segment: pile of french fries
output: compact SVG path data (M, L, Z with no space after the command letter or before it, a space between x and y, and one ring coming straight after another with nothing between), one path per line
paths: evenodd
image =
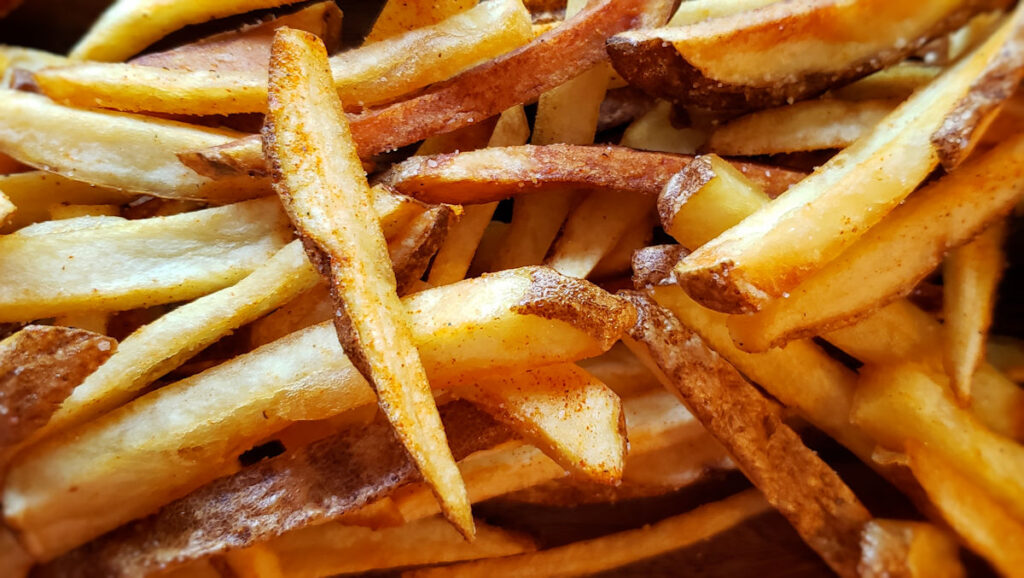
M1024 203L1024 5L1007 0L567 0L386 0L365 37L341 38L343 2L275 0L116 0L66 56L0 45L0 575L14 577L198 576L311 577L401 569L409 576L576 576L608 571L698 544L775 509L831 570L843 577L961 577L963 547L1004 576L1024 576L1024 340L988 334L999 295L1008 231ZM547 549L529 534L474 519L473 504L504 496L557 506L570 487L593 502L668 495L736 469L752 488L650 525ZM804 439L811 429L828 435L908 497L921 514L913 519L881 518ZM942 294L940 310L921 308L913 297L925 290Z

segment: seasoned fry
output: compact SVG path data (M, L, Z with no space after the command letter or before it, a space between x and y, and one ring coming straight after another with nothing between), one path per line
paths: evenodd
M507 52L532 39L529 16L519 0L493 0L438 23L392 39L335 55L331 60L334 83L343 102L354 109L386 102L435 82L447 79L483 61ZM203 68L177 69L116 63L83 63L37 71L34 76L41 90L56 101L75 106L97 106L131 112L145 111L175 114L227 114L265 111L267 104L266 62L269 55L268 49L263 56L261 68L226 69L222 67L212 70Z
M1009 213L1024 193L1024 179L1021 175L1024 164L1024 136L1018 136L921 190L837 257L781 299L770 302L754 315L732 317L729 324L738 345L750 351L759 351L783 344L792 339L816 335L854 322L875 309L910 293L916 284L939 265L948 248L965 243L990 224Z
M651 4L661 4L661 0L601 0L592 4L564 23L516 50L466 71L447 82L436 85L420 95L383 108L368 111L351 119L352 134L361 156L367 156L413 143L438 133L451 131L497 114L513 106L534 100L542 93L560 85L607 59L604 44L609 35L634 25ZM195 147L194 152L182 154L182 161L202 175L214 176L257 174L265 170L259 140L251 137L212 148Z
M832 87L841 86L903 59L932 39L953 30L981 11L1006 6L1006 2L978 0L945 0L929 2L925 7L871 0L837 3L802 0L776 3L755 10L740 12L694 25L625 32L609 39L608 50L616 69L628 82L659 98L715 111L742 111L777 106L817 95Z
M27 438L44 426L64 400L84 379L113 354L117 348L117 342L111 338L84 330L72 328L30 325L0 342L0 417L0 454Z
M731 313L751 313L796 287L851 245L905 198L938 165L937 151L929 140L973 82L1007 42L1015 42L1010 20L981 47L905 102L872 131L834 157L812 175L767 206L684 258L675 272L678 280L694 298L709 306Z
M939 578L963 578L966 573L959 559L958 545L951 534L927 523L885 519L875 519L866 524L862 537L862 559L858 565L859 576L867 577L904 576L916 578L934 577Z
M847 101L835 99L819 99L806 101L783 107L755 112L731 121L715 129L706 144L707 150L724 155L753 156L816 150L845 148L870 131L900 103L895 100L869 100Z
M211 146L229 141L238 134L154 118L100 111L91 111L60 106L39 95L2 89L0 93L0 150L28 165L92 184L135 192L143 192L163 197L223 201L256 196L269 192L266 183L245 177L215 181L196 175L179 161L175 154L204 146Z
M194 298L230 285L247 275L284 245L289 234L286 219L273 199L252 201L180 215L132 221L114 220L75 230L30 233L26 231L0 237L0 321L29 321L59 314L87 310L121 310Z
M766 511L770 507L756 491L747 491L718 502L703 505L689 512L663 520L648 527L626 531L531 554L473 562L407 573L409 578L450 577L487 577L499 575L527 575L539 577L564 577L584 575L614 568L681 548L712 536Z
M371 202L372 195L350 135L340 101L331 84L326 52L316 36L285 28L276 34L271 55L269 89L270 103L264 131L266 154L272 168L274 185L289 216L301 236L309 258L328 282L337 309L335 322L338 338L354 365L375 390L381 407L420 471L441 502L443 513L468 540L475 534L468 497L447 443L420 357L413 344L412 333L398 297L394 271L390 267L386 242Z
M473 384L456 388L453 394L482 406L502 421L524 425L513 426L526 440L541 449L567 471L590 480L612 485L622 478L626 454L626 422L618 396L605 385L576 365L564 364L534 369L520 374L477 381ZM561 408L556 412L542 411L544 407Z
M185 26L264 8L272 8L290 3L290 0L232 0L209 3L180 0L118 0L110 6L88 32L69 53L72 59L114 62L121 61L133 56L164 36Z
M388 243L388 247L396 280L397 294L402 295L409 293L420 280L446 237L450 221L453 219L451 209L442 205L433 207L414 219L403 232L397 235Z
M842 576L857 576L856 565L861 558L860 535L871 516L838 475L800 440L799 436L782 421L780 407L764 397L733 367L706 346L703 340L650 298L638 293L625 293L626 298L638 309L638 322L630 331L626 343L692 412L730 453L737 465L766 498L794 527L808 545L817 552L836 573Z
M379 14L365 40L367 44L380 41L406 32L437 23L455 14L471 8L477 4L477 0L388 0Z
M985 357L985 338L991 321L997 289L1004 265L1004 256L1002 248L1006 232L1004 222L995 222L970 242L952 251L947 255L943 272L944 363L958 402L964 406L970 406L972 377ZM1024 182L1021 187L1024 196Z

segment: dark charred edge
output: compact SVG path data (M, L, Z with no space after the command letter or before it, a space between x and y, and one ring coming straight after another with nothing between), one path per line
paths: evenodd
M696 193L717 176L714 171L709 159L702 157L697 157L667 181L658 197L657 206L660 221L666 231L670 229L676 215L682 206Z
M632 280L635 288L640 289L652 286L671 285L676 284L674 269L679 260L687 255L688 251L680 245L657 245L643 248L635 252L632 260L633 274Z
M453 213L450 207L442 205L431 208L415 218L404 233L396 239L397 244L391 254L393 267L397 284L398 294L403 295L409 292L415 283L422 278L433 257L438 251L445 240Z
M956 105L952 112L947 115L939 129L931 137L931 143L935 147L940 163L947 172L954 170L969 156L979 139L1007 99L1013 95L1024 78L1024 12L1018 10L1008 39L980 76L974 81L966 94Z
M978 13L1006 3L996 0L977 0L959 8L934 25L924 34L901 47L889 47L862 61L849 63L842 72L810 73L796 79L767 86L754 86L726 83L710 78L697 68L687 62L672 44L656 37L639 39L622 36L614 36L608 40L607 48L613 67L631 84L653 96L681 105L726 114L734 114L774 107L818 96L828 90L847 84L902 60L917 51L931 40L956 29Z
M11 447L24 440L39 428L43 427L75 387L107 360L116 350L117 342L112 338L78 328L29 325L0 343L0 445L0 449Z
M306 447L263 462L216 481L162 508L157 514L121 527L34 570L32 578L130 578L168 569L196 560L257 544L296 529L335 520L419 478L414 464L388 423L382 417L368 426L360 425ZM467 402L453 402L440 409L454 457L460 459L513 438L507 429Z
M873 518L840 477L810 449L782 419L781 407L764 396L731 365L706 345L696 333L683 325L672 313L639 292L620 292L638 310L638 320L629 333L631 338L642 345L671 383L671 389L707 429L728 451L739 468L793 526L805 541L841 576L857 577L857 566L862 557L860 539L864 527Z
M519 302L512 308L513 312L523 315L533 315L552 320L565 322L595 338L605 350L611 347L635 321L635 312L630 304L587 281L565 276L547 267L530 267L530 286Z

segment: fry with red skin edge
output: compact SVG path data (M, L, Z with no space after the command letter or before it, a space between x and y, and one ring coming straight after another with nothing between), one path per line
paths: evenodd
M872 131L835 156L806 179L757 212L684 258L675 271L679 283L696 299L706 306L730 313L750 313L791 291L864 235L911 192L938 164L938 153L929 138L946 119L970 85L1008 42L1024 41L1015 37L1014 19L1003 24L985 43L906 101Z
M637 308L638 320L625 343L695 415L730 453L738 467L793 526L809 546L818 553L835 572L842 576L857 576L856 566L861 558L860 536L865 524L871 520L870 514L835 472L802 442L798 435L782 421L780 406L764 397L731 365L708 347L702 339L649 297L637 292L623 292L623 296Z
M384 236L371 203L371 194L350 134L342 106L332 82L326 52L320 39L308 33L283 28L276 34L271 53L268 112L264 130L265 148L273 173L273 183L292 222L296 226L311 261L328 282L337 308L335 324L340 342L358 370L376 390L380 406L440 502L445 516L470 540L475 534L469 499L448 446L422 362L412 340L412 334L399 298Z
M515 105L532 101L544 92L558 86L607 59L604 43L609 36L647 21L645 11L663 0L592 0L585 9L569 20L518 49L468 70L446 82L433 86L420 95L382 108L351 117L351 131L362 158L410 144L439 133L449 132L497 114ZM200 174L213 177L244 174L260 174L266 170L258 138L249 137L218 147L207 148L178 155L184 163Z
M575 145L554 144L501 147L426 157L413 157L394 166L380 176L378 182L401 193L424 201L463 204L487 203L518 195L540 193L567 187L590 190L600 190L657 196L670 178L690 163L693 157L666 153L639 151L625 147L606 145ZM734 166L774 196L804 177L804 173L756 163L736 162Z

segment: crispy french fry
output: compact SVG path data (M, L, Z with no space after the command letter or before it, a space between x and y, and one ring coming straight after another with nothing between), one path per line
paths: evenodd
M911 469L944 519L972 549L987 559L999 571L1008 576L1017 576L1024 567L1024 523L1010 515L1004 504L998 502L968 478L965 471L958 468L922 443L911 441L906 445Z
M290 3L290 0L234 0L218 2L212 4L191 2L182 0L118 0L106 10L100 18L70 52L71 58L81 60L110 61L121 61L133 56L164 36L188 25L260 9L276 7Z
M396 281L398 296L410 293L423 276L435 255L446 238L452 212L447 206L441 205L429 209L411 221L407 228L388 242L388 248Z
M485 577L499 575L527 575L539 577L565 577L583 575L611 569L681 548L712 536L766 511L770 507L756 491L747 491L718 502L703 505L689 512L663 520L648 527L626 531L531 554L473 562L407 573L408 578L451 577Z
M189 492L221 474L239 453L295 421L322 419L374 401L373 392L345 356L330 323L323 323L289 336L182 381L151 393L98 419L49 438L23 452L9 474L3 501L6 515L34 544L37 552L59 553ZM414 338L434 388L469 382L475 379L594 356L610 348L635 318L630 305L585 282L563 277L543 268L527 268L494 274L426 291L404 298ZM70 512L81 512L74 527L64 524ZM67 492L68 485L57 480L77 479L77 491ZM190 408L188 421L179 420L176 408ZM124 467L128 463L147 464L145 468ZM58 486L42 485L40 480L50 480Z
M958 544L950 533L928 523L886 519L875 519L866 524L862 537L862 558L858 565L859 576L866 577L906 576L910 578L964 578L965 570L959 559Z
M639 151L617 146L556 145L491 148L454 154L411 158L394 166L382 175L380 182L400 192L425 201L464 204L487 203L516 195L540 193L546 194L566 188L615 191L656 196L670 177L690 163L691 157L671 154ZM778 194L805 175L800 172L777 168L757 163L737 162L737 168L772 194Z
M380 41L413 30L437 23L453 15L471 8L477 4L477 0L415 0L411 2L407 0L388 0L380 12L365 40L367 44Z
M297 296L291 301L268 315L257 320L250 325L250 344L253 349L257 348L282 338L289 334L332 319L334 314L334 306L330 296L328 286L322 282Z
M816 99L752 113L731 121L714 129L706 144L706 149L717 154L748 156L845 148L867 133L898 106L899 100L867 100L849 101L834 99Z
M894 211L841 254L782 298L768 303L753 315L733 317L730 323L734 338L743 349L758 351L783 344L792 339L816 335L853 322L882 305L909 294L915 285L939 265L948 248L967 242L991 223L1010 212L1024 193L1024 179L1020 176L1024 161L1024 137L1018 137L963 165L956 171L926 187Z
M233 284L253 270L284 245L289 235L287 220L274 199L252 201L180 215L132 221L116 219L73 230L28 233L28 229L0 238L0 318L6 321L28 321L58 314L87 310L119 310L191 299ZM108 217L86 217L83 219L112 219ZM117 277L111 277L110 271L119 271Z
M622 398L627 398L642 394L661 387L656 377L622 344L618 344L605 353L599 356L580 361L578 365L608 386L618 395Z
M1002 246L1005 239L1006 231L1005 222L995 222L973 240L949 253L946 258L943 274L944 363L958 402L964 406L970 406L972 377L985 358L985 342L992 316L998 284L1005 264ZM1020 186L1024 196L1024 181Z
M0 189L12 202L17 209L0 229L0 233L8 233L33 223L48 220L52 206L66 204L87 205L122 204L134 199L135 195L111 188L96 186L66 178L56 174L39 171L30 171L21 173L0 176Z
M654 229L657 225L657 218L652 211L642 216L640 220L632 223L620 239L601 259L593 268L589 276L594 279L610 279L616 277L628 277L631 271L632 258L634 253L649 245L653 239Z
M419 96L359 115L351 119L352 132L362 157L413 143L433 135L454 130L497 114L513 106L534 100L542 93L558 86L607 59L604 44L607 37L634 24L650 6L663 4L661 0L602 0L591 5L566 22L518 49L468 70L449 81L428 89ZM202 175L217 176L260 173L264 168L260 141L252 137L210 148L196 147L196 151L181 154L182 161Z
M472 543L468 543L439 517L432 517L395 528L377 530L333 524L309 528L272 541L267 546L280 557L283 570L288 577L306 578L402 567L501 557L531 552L536 549L532 539L525 535L477 522L478 536Z
M331 62L335 87L346 106L357 108L383 103L457 74L479 63L514 49L532 39L529 16L519 0L498 0L485 3L431 26L333 56ZM177 69L117 63L82 63L36 71L35 80L42 92L57 101L73 106L97 106L123 111L197 115L265 112L267 105L266 61L270 54L268 49L262 60L262 68L245 67L240 70Z
M611 485L617 483L622 477L626 453L626 422L618 396L604 384L575 364L563 364L529 370L520 374L483 380L454 389L455 396L475 402L499 419L508 423L529 442L541 449L567 471L590 480ZM560 409L556 411L543 411L547 407Z
M275 552L263 545L259 544L246 549L229 551L224 554L223 558L231 572L238 578L284 578L279 560Z
M705 20L724 17L734 14L758 9L778 1L779 0L689 0L681 4L667 24L671 27L680 27L695 24Z
M928 41L957 28L975 14L1007 4L999 1L947 0L930 2L926 8L872 0L861 0L839 4L804 0L796 2L781 2L687 26L625 32L609 39L609 53L616 68L630 83L655 96L710 110L741 111L777 106L819 94L829 88L842 85L904 59Z
M19 70L31 72L47 67L65 65L70 62L66 57L35 49L16 46L0 45L0 88L15 88L15 76Z
M804 540L840 576L857 576L856 566L861 558L860 535L871 515L834 471L802 442L797 434L782 421L781 408L764 397L730 364L715 353L691 330L686 327L667 310L640 293L628 292L624 295L638 310L638 320L625 342L693 413L728 451L738 466L767 499L794 527Z
M84 379L113 354L117 348L117 342L108 337L80 329L62 327L30 325L0 342L0 416L0 454L18 444L44 426L65 399Z
M865 366L862 370L849 419L888 449L901 452L908 440L916 440L959 469L964 476L1005 506L1008 512L1016 518L1024 520L1024 447L1009 439L994 433L979 422L975 416L957 406L950 391L936 379L943 376L929 375L907 364L884 367Z
M452 283L465 278L484 232L494 213L498 203L489 203L464 207L464 213L457 223L451 226L445 241L431 265L428 281L429 285L436 286ZM488 142L488 146L516 146L525 144L530 135L530 128L522 106L516 106L502 113Z
M285 26L310 32L320 37L329 48L337 47L340 42L342 15L336 3L329 1L320 1L294 12L274 17L258 24L213 35L185 45L168 50L150 53L134 58L129 62L141 66L190 71L205 70L216 72L246 72L256 70L265 72L270 54L270 47L275 30ZM58 66L68 62L51 65Z
M835 90L830 93L833 97L849 101L897 99L904 99L920 88L926 85L943 71L940 67L922 64L910 61L905 61L874 73L855 82Z
M629 125L623 135L622 142L636 149L690 155L696 154L705 142L708 136L706 131L695 128L678 128L674 127L671 120L672 112L672 104L659 100L656 105Z
M475 534L468 496L449 449L422 362L413 344L412 333L397 293L395 273L391 268L386 242L371 203L372 194L366 180L339 99L332 86L325 48L314 35L284 28L276 34L272 48L269 87L270 103L264 131L266 154L273 170L275 187L288 214L300 235L309 257L329 284L337 310L335 323L339 339L354 365L375 390L381 407L428 484L434 489L446 517L469 539Z
M918 185L938 163L938 154L930 138L974 82L1006 44L1024 40L1016 38L1016 20L1009 20L982 46L899 107L877 127L834 157L812 175L768 205L683 259L675 272L678 280L692 296L709 305L731 313L753 312L792 289L826 265L867 232Z
M91 184L166 197L223 201L256 196L269 192L266 183L246 177L232 178L215 181L196 175L179 161L175 154L199 147L228 142L238 134L160 119L102 111L75 109L59 105L40 95L0 89L0 150L26 164Z

